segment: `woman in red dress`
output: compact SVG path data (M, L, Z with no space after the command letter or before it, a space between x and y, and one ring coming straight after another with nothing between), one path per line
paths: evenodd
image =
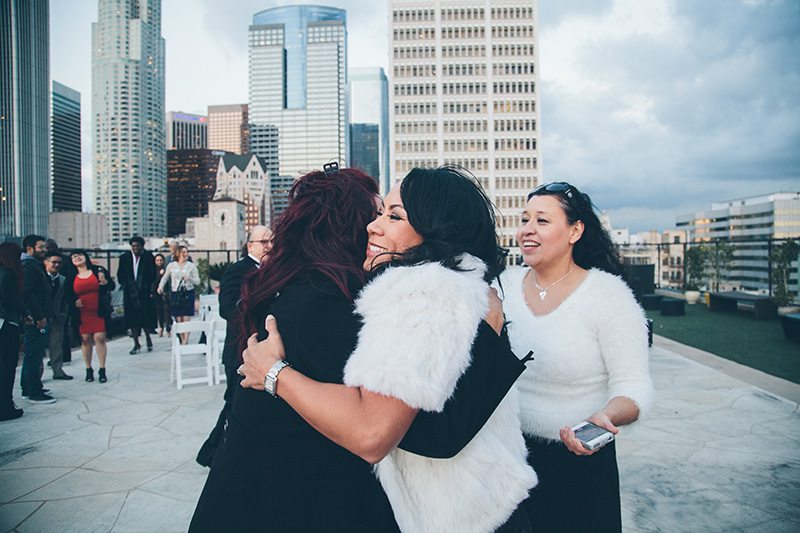
M96 347L100 367L98 374L99 382L103 383L107 381L106 370L106 358L107 350L106 341L107 321L110 317L111 308L110 293L114 287L114 282L106 269L97 265L93 265L87 253L83 251L76 251L71 254L71 261L76 270L73 276L68 279L66 286L71 292L71 298L74 303L73 318L73 323L77 324L81 337L82 352L86 368L86 382L94 381L94 372L92 366L92 347Z

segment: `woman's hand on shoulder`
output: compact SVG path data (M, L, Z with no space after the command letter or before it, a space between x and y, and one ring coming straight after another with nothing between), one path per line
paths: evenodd
M255 334L248 339L246 348L242 355L244 361L237 371L245 377L240 384L243 388L252 388L258 390L264 390L264 380L271 367L280 360L285 359L285 350L275 318L269 314L264 322L269 336L264 341L258 342Z
M597 452L600 448L594 450L590 450L584 447L580 440L576 438L575 434L571 427L565 426L560 429L560 438L567 448L576 455L592 455ZM604 411L600 410L591 415L587 420L592 423L609 431L615 435L619 433L619 429L613 424L608 416Z
M504 322L504 316L502 302L499 297L495 288L491 287L489 289L489 309L487 314L485 320L495 331L499 335L502 329Z

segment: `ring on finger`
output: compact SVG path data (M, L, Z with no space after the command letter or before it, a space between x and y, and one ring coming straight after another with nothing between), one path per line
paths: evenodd
M244 376L243 370L244 366L244 363L237 368L236 373L240 376Z

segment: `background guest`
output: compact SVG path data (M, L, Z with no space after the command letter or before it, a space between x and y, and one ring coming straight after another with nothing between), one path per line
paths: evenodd
M52 300L49 280L42 264L45 253L45 238L37 235L28 235L23 240L24 253L20 254L24 281L22 295L22 302L27 312L33 319L33 323L24 325L23 338L24 353L21 377L22 396L32 403L54 403L55 399L44 391L41 379L43 372L43 360L47 347L47 337L48 317L51 313Z
M159 294L163 294L165 286L169 281L171 290L170 301L170 312L176 322L182 322L190 320L195 311L195 288L200 282L199 274L197 268L189 259L188 247L181 245L178 249L177 261L169 263L161 280L158 287ZM188 340L188 333L181 333L181 341L184 345Z
M106 367L106 357L107 353L106 338L111 312L111 302L110 293L115 287L113 280L106 269L98 265L93 265L86 251L74 251L71 255L71 261L76 271L73 277L67 279L68 302L72 302L71 310L73 323L78 325L81 338L81 347L86 370L85 382L94 382L94 374L92 366L92 358L93 346L96 347L99 363L98 381L102 383L107 382Z
M13 387L19 355L21 326L25 312L20 300L20 295L23 285L23 274L20 261L21 249L16 243L7 242L0 244L0 421L12 420L23 416L23 410L17 408L13 401Z
M120 256L117 274L117 280L123 290L124 315L126 328L130 329L134 344L129 353L133 355L139 353L141 346L138 339L143 329L148 353L153 350L153 344L149 333L155 329L156 321L156 314L155 303L152 297L152 288L156 280L155 263L152 254L144 249L144 239L138 236L133 236L129 241L131 250L125 252Z
M163 254L157 253L154 258L156 278L152 288L153 299L155 303L159 337L163 336L164 332L169 336L171 331L171 326L172 322L170 314L168 298L163 294L159 294L158 289L159 284L165 273L166 267L166 260Z
M66 277L60 273L63 260L61 255L56 251L48 251L44 261L45 270L48 275L52 300L51 314L49 315L48 336L48 346L50 365L55 380L70 380L74 378L63 371L63 360L66 326L69 313L69 303L66 298Z

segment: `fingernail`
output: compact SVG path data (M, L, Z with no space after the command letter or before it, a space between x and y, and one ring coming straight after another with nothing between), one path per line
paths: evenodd
M270 314L268 315L267 315L266 319L267 321L272 320L274 320L274 316Z

